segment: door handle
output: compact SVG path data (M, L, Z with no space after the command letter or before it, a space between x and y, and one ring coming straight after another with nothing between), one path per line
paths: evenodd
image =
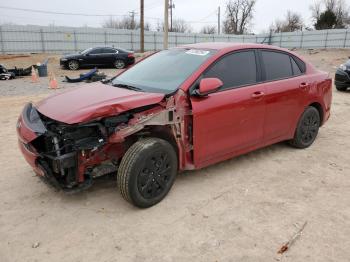
M305 88L309 87L309 84L304 82L302 83L298 86L302 89L306 89Z
M251 96L252 98L257 99L258 99L264 96L265 95L264 92L260 91L256 91L258 92L254 92Z

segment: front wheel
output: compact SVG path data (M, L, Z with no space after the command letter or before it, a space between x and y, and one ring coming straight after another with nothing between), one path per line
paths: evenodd
M71 70L75 70L79 69L79 65L78 61L74 60L70 60L69 62L68 60L68 68Z
M320 115L318 111L315 107L309 106L304 112L300 118L298 124L294 137L289 143L293 146L299 148L307 148L313 143L317 136L320 125Z
M339 91L346 91L347 89L346 85L345 87L343 86L336 85L336 89Z
M123 198L137 207L146 208L154 205L161 201L167 194L170 190L174 182L178 168L178 161L176 153L172 145L163 139L155 138L147 138L138 141L131 146L122 158L121 163L118 170L117 179L118 186Z

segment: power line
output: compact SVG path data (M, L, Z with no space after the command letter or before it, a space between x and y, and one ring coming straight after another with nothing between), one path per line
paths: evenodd
M61 12L51 11L43 10L31 9L23 8L19 8L4 6L0 6L0 9L4 9L21 11L38 13L49 14L65 15L74 16L80 16L99 17L106 17L115 16L124 17L128 15L125 15L107 14L95 14L79 13Z
M30 12L34 13L51 14L61 15L74 16L94 17L128 17L128 15L112 14L95 14L81 13L61 12L43 10L33 9L22 8L18 8L6 6L0 6L0 9L14 10L19 11ZM216 21L186 21L185 19L185 22L190 23L216 23ZM162 20L162 18L154 17L146 17L144 18L160 21L158 20ZM135 16L139 16L137 15L135 14Z

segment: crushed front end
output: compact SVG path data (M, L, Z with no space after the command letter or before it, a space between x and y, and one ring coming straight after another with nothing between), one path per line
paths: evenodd
M24 108L17 122L17 130L19 141L19 146L26 160L32 167L37 175L50 184L65 191L79 191L90 186L94 177L113 172L117 170L117 161L123 153L123 144L119 143L107 144L109 134L114 131L115 127L120 124L128 121L128 114L99 120L87 123L71 124L62 123L49 118L39 113L33 105L29 102Z

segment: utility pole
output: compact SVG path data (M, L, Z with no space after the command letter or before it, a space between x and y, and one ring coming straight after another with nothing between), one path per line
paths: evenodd
M172 27L173 23L173 14L172 9L176 8L175 7L175 3L174 5L173 0L170 0L170 6L169 4L170 14L170 30L172 33L173 29L173 25Z
M220 5L218 8L218 34L220 34Z
M165 0L164 13L164 25L163 42L163 48L166 49L168 48L168 25L169 27L168 20L169 3L168 1L170 0Z
M140 52L143 53L144 51L144 0L140 0Z

